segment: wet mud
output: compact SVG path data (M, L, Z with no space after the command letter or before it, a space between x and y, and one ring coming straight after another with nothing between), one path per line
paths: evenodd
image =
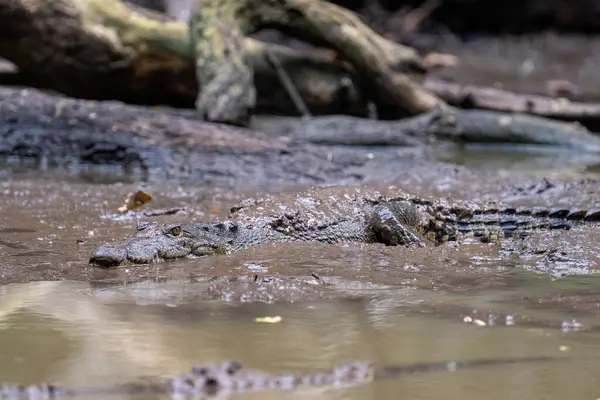
M121 239L135 230L136 221L215 220L225 218L231 206L243 199L280 191L301 190L276 184L262 188L229 184L176 182L115 182L115 175L76 171L14 167L0 171L0 322L0 372L5 380L27 383L50 381L72 386L88 386L98 382L120 382L146 375L177 374L194 363L236 358L251 366L274 371L324 369L343 361L369 359L381 365L457 359L556 356L594 357L589 344L595 342L600 323L596 291L599 267L596 252L599 228L585 225L560 233L541 231L525 240L506 240L499 243L459 242L433 248L409 249L370 245L339 246L310 243L259 246L227 255L174 261L136 267L102 269L87 264L91 252L97 244ZM564 177L540 178L539 173L517 174L448 164L446 174L422 164L418 171L393 171L405 181L394 183L421 196L444 195L473 202L496 201L527 205L558 205L564 207L598 207L598 177ZM349 399L394 398L399 391L432 398L476 398L491 388L507 397L529 389L543 394L550 383L561 379L559 396L576 393L587 396L594 391L586 374L599 367L594 360L578 360L576 364L540 363L539 367L502 367L489 372L451 374L448 380L437 374L344 390ZM118 211L128 193L140 189L152 194L153 201L125 214ZM499 379L510 382L527 371L539 384L493 386ZM179 207L180 213L148 217L145 213ZM313 393L311 398L331 398L327 394ZM256 322L268 316L277 323ZM568 384L579 378L576 389Z
M87 264L91 252L99 243L119 241L134 231L137 220L172 221L199 221L223 219L228 215L231 206L243 198L258 196L264 191L215 186L191 186L162 183L131 184L117 183L92 184L79 181L49 180L29 177L1 182L0 193L3 215L0 225L0 251L3 255L1 283L64 279L78 280L108 285L123 282L186 280L202 281L204 298L252 301L301 300L349 296L372 284L374 288L407 286L420 289L453 292L488 290L507 286L505 271L521 270L552 277L576 276L593 274L600 269L596 243L600 237L600 225L595 223L577 224L569 231L539 231L524 239L508 239L495 243L480 243L472 239L432 248L411 249L369 245L342 246L306 243L259 246L223 256L206 257L115 269L103 269ZM597 208L600 204L597 188L600 181L593 178L567 180L530 178L528 183L468 181L461 174L432 177L429 181L408 180L399 187L426 196L433 193L471 202L491 201L515 205L578 208ZM118 211L126 194L140 187L153 194L155 200L139 209L123 213ZM155 210L175 207L183 210L177 214L148 217Z

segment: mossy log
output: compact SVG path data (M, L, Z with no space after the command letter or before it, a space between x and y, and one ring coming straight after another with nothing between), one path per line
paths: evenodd
M253 80L253 71L247 56L245 37L253 30L251 21L244 9L246 2L239 0L195 0L189 27L190 37L196 65L196 76L199 86L196 107L201 118L210 121L246 126L248 124L250 115L256 104L256 92Z

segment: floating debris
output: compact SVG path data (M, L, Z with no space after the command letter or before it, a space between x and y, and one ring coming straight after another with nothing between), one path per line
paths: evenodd
M251 263L247 264L243 264L250 270L260 272L264 272L268 271L268 267L265 267L259 264L254 263ZM256 282L256 279L255 280Z
M475 319L469 316L465 316L463 319L463 322L479 326L487 326L487 323L479 319Z
M562 331L566 332L573 331L579 331L583 326L581 323L575 320L571 320L573 321L564 321L562 324Z
M255 318L255 322L264 323L278 323L282 321L282 317L281 316L269 317L271 316L267 316L265 317L259 317Z
M133 192L129 193L125 199L125 204L117 209L119 212L125 212L136 209L152 200L152 196L148 193L140 190L140 191Z
M183 207L172 207L174 208L160 209L144 211L143 215L147 217L151 217L176 214L180 212L185 212L187 208Z

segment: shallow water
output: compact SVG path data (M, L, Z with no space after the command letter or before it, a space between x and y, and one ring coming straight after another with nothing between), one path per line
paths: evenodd
M429 373L345 389L316 390L293 395L323 398L396 398L399 391L410 398L479 398L484 395L493 398L595 398L599 389L596 371L600 364L597 332L566 332L559 327L509 326L484 327L465 323L459 315L421 311L418 303L432 304L434 300L413 292L380 293L380 299L312 301L291 304L239 303L188 301L177 305L156 301L148 303L94 289L84 282L61 281L10 285L5 287L0 306L2 321L0 332L0 374L4 379L22 382L49 380L77 386L134 379L140 375L178 374L199 360L212 361L235 358L248 365L274 370L298 370L330 366L354 359L370 359L382 364L390 364L459 359L516 357L542 355L582 357L573 361L560 361L493 367L462 371ZM254 317L279 315L283 320L277 324L255 324ZM195 290L192 284L172 283L168 287ZM478 296L470 296L470 307L478 308ZM444 295L438 295L436 301L444 301Z
M464 144L466 145L441 146L436 152L436 159L473 168L521 173L525 172L532 175L541 175L546 176L559 175L564 176L568 175L581 177L586 174L597 176L600 166L600 159L597 154L580 152L575 150L567 150L552 146L509 144L505 145L493 144Z
M572 360L517 364L446 372L423 373L354 387L240 396L250 398L396 399L400 392L405 398L426 399L526 398L537 399L592 399L600 397L600 382L596 372L600 367L600 276L596 275L596 246L586 246L584 242L597 243L599 228L580 228L567 232L540 235L530 246L578 245L581 252L567 255L575 258L566 277L546 272L559 267L536 258L515 257L510 248L520 244L508 241L506 245L469 243L414 250L376 246L335 246L304 244L260 247L225 256L171 262L142 267L99 269L86 264L92 248L101 242L122 238L133 230L138 214L122 215L117 210L127 193L141 187L154 194L151 208L186 206L186 214L159 218L205 220L224 216L232 203L254 192L217 186L195 187L161 184L116 183L97 175L74 175L24 170L5 172L0 187L0 380L26 383L49 381L75 386L87 386L132 380L140 376L171 375L186 371L193 363L238 359L248 366L274 371L327 368L346 361L369 359L380 365L435 361L538 356L569 356ZM255 323L255 317L282 316L280 323Z

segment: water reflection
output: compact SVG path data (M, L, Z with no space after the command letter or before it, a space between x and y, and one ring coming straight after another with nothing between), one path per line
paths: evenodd
M434 149L434 154L437 160L484 170L492 170L507 174L513 173L526 173L533 176L548 177L552 176L563 177L580 177L584 175L597 176L600 166L597 155L592 153L584 153L577 151L566 151L558 147L539 145L503 144L466 144L462 145L447 145Z
M527 398L590 398L598 393L591 371L600 367L600 349L589 344L596 334L592 332L564 332L559 328L501 327L483 327L465 323L459 318L438 318L435 314L418 313L412 296L406 292L388 293L387 301L365 299L266 304L262 303L188 302L162 304L157 300L169 285L145 285L155 301L141 306L135 292L122 286L115 287L113 294L106 288L96 289L83 282L62 281L7 285L3 287L0 299L0 375L2 379L23 382L50 380L72 385L87 385L135 378L141 375L177 374L198 361L216 361L235 358L250 366L274 370L289 369L327 368L341 362L358 359L369 359L381 364L404 363L458 359L516 357L543 355L595 356L599 359L505 366L454 373L436 373L410 376L405 379L341 391L327 390L310 394L324 398L396 398L398 391L411 398L478 398L486 390L493 393L492 398L521 397L528 392ZM282 316L279 324L256 324L255 317ZM173 282L170 288L193 292L194 284Z

